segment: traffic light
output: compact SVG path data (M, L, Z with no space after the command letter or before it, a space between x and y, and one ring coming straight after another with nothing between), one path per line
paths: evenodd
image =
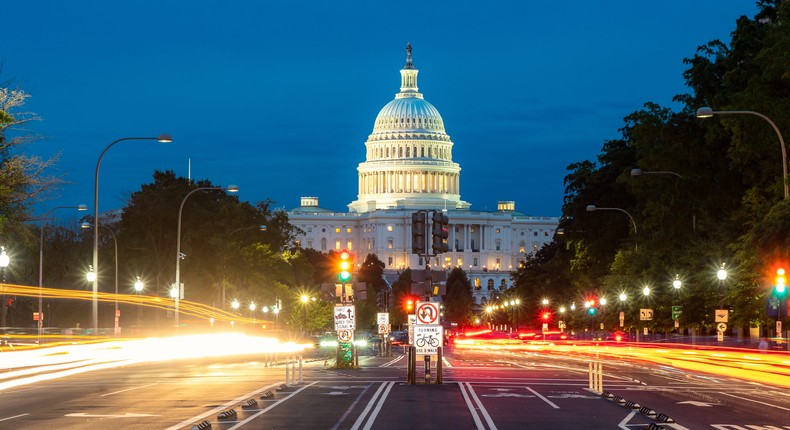
M541 314L541 318L544 323L546 323L550 322L552 315L550 311L543 311Z
M426 254L426 212L416 212L412 214L412 253L415 254L422 255Z
M779 268L776 273L775 284L774 288L776 295L781 297L785 295L787 291L786 286L786 282L785 271L783 268Z
M351 256L349 252L344 250L340 254L338 264L338 271L339 269L338 280L342 283L346 283L350 281L352 274L352 265Z
M406 302L406 304L405 308L408 313L410 313L413 311L414 307L414 303L413 299L409 298L408 298Z
M591 299L586 302L587 306L587 312L590 316L594 316L597 312L597 306L596 308L597 303L596 299Z
M448 228L449 220L447 215L439 211L434 211L432 217L433 224L432 225L432 249L434 254L446 253L450 250L446 242L449 236Z

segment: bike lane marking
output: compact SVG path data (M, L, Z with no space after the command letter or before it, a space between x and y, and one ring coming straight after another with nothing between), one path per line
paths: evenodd
M471 402L468 394L467 393L465 385L464 387L465 382L457 382L460 388L460 390L474 421L477 429L484 429L482 422L474 406Z
M559 406L552 402L548 399L533 389L529 387L523 387L527 390L534 394L534 395L542 400L551 406L551 407L555 409L559 409Z
M391 381L382 384L374 394L350 430L358 430L364 421L366 417L373 407L374 403L378 405L371 415L370 421L366 424L365 429L369 429L375 417L381 409L381 405L391 389L395 382Z
M469 382L465 382L470 396L475 402L478 408L489 426L490 430L496 430L497 428L488 412L485 408L474 390L472 386Z
M337 422L332 428L331 430L337 430L342 424L360 400L369 390L373 383L372 382L367 384L357 397L347 409Z
M29 413L26 413L22 414L4 418L0 418L0 421L4 421L11 420L17 418L23 417L31 414Z

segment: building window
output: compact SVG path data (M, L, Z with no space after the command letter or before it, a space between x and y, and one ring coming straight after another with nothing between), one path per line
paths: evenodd
M478 258L474 257L476 258L473 258L473 266L476 267L478 266Z
M493 279L489 279L487 282L487 289L488 291L492 291L494 288L494 281Z
M324 233L326 232L326 228L322 228L321 230L323 234Z
M533 236L538 236L538 232L536 231L534 231L533 234Z
M340 233L341 230L340 227L336 227L338 228L335 228L335 233Z
M387 231L391 232L393 231L393 227L392 225L388 225L387 227Z
M501 249L501 241L499 240L498 239L495 243L495 249L496 251L500 251Z
M313 248L313 244L312 240L308 240L307 243L307 248L311 249Z
M524 242L522 240L519 245L519 252L520 254L524 254L525 252L525 246L526 246Z
M458 267L462 267L463 266L463 262L462 258L459 257L457 260L457 265Z
M445 265L448 269L450 267L452 263L451 262L451 258L449 257L445 257Z
M338 240L336 240L335 245L335 250L341 250L341 242Z
M348 228L346 229L347 233L352 233L352 228Z
M350 240L348 241L347 242L347 250L350 251L352 250L352 241Z
M539 245L536 241L534 244L533 242L533 252L537 252L539 249Z
M393 264L393 257L389 257L388 260L388 266L392 266Z
M500 228L496 228L496 233L501 233L501 229Z
M507 288L507 283L506 279L502 279L500 285L500 289L503 290Z
M423 265L424 267L424 261L422 256L420 256L418 260L418 266L422 267Z
M470 230L471 233L474 233L475 232L475 228L473 227L471 227Z
M326 238L322 238L321 241L321 249L322 251L326 251L327 249L327 242Z
M308 227L307 229L308 233L312 232L313 230L313 228L312 227Z
M476 290L480 290L481 288L481 282L480 278L475 278L474 281L474 286Z
M299 240L295 240L295 246L297 247L301 247L301 241Z

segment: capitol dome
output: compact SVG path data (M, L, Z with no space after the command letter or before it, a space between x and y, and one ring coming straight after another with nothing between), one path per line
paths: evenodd
M460 200L460 166L452 161L452 151L453 143L445 131L444 123L438 110L418 92L417 81L418 70L412 65L411 46L407 45L407 63L401 71L401 87L395 98L382 108L376 118L373 129L366 143L366 161L359 164L359 192L357 200L348 205L351 212L367 212L380 209L466 209L471 205Z

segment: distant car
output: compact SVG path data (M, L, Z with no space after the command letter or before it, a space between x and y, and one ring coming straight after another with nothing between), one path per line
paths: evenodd
M396 331L390 333L389 338L392 345L404 345L408 344L408 331Z
M607 335L607 336L603 339L607 341L622 342L626 342L631 341L631 338L628 333L624 332L621 332L617 331L619 332L614 332Z

